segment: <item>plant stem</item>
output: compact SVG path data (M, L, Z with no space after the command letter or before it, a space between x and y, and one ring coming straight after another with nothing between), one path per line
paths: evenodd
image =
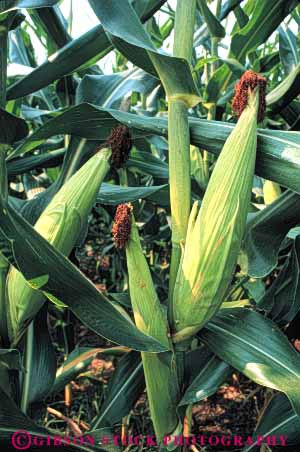
M7 72L8 37L8 29L5 22L0 23L0 107L4 109L6 104L6 94ZM3 344L7 343L8 337L6 314L6 279L9 265L4 256L0 252L0 334ZM6 155L9 145L0 143L0 196L5 200L7 200L8 192L7 171L6 164Z
M6 26L6 25L0 23L0 106L1 108L5 108L6 102L6 94L7 74L7 65L8 43L8 30Z
M191 194L190 165L190 139L188 119L188 108L182 100L169 99L168 121L169 125L169 131L168 135L169 145L170 196L171 208L172 230L172 251L170 271L169 294L169 320L172 328L174 328L173 309L172 299L175 282L181 256L181 244L185 241L188 222L190 212ZM193 45L193 41L196 6L196 0L177 0L177 4L175 20L174 41L174 47L173 52L174 56L184 58L191 63Z

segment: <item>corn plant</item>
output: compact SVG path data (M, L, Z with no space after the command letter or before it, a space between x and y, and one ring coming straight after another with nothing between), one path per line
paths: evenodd
M260 414L256 429L245 436L286 435L290 444L300 444L300 360L293 343L299 321L300 124L299 120L300 70L299 42L300 8L297 0L258 1L152 0L78 0L68 18L63 17L58 0L0 0L0 426L0 443L5 447L14 446L14 431L24 429L40 439L66 433L42 424L37 414L55 395L63 393L67 415L72 404L70 382L78 378L98 355L115 357L117 365L99 404L88 417L87 434L75 429L76 436L98 438L98 444L67 444L62 450L113 450L99 440L125 429L136 401L146 392L157 450L189 450L193 427L193 405L214 394L236 370L273 395ZM103 244L102 257L110 253L109 287L100 291L79 269L74 256L85 241L95 207L112 229L98 234ZM67 333L75 320L99 337L99 347L85 349L75 346ZM91 10L100 23L74 39L71 20L78 5ZM32 36L40 43L49 58L38 66ZM64 338L58 347L53 334L53 323ZM57 348L65 361L57 366ZM256 450L254 441L240 450ZM113 67L109 74L104 72L108 60ZM41 440L40 451L49 446Z

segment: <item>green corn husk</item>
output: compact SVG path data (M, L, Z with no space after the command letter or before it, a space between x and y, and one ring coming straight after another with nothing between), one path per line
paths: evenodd
M217 312L223 301L227 289L232 278L245 228L247 213L249 209L251 192L254 174L257 142L257 116L259 105L259 97L258 88L249 94L248 103L231 134L226 141L216 164L205 194L200 211L197 201L193 206L190 216L185 247L175 285L173 302L174 306L174 317L176 326L175 343L194 335Z
M168 335L167 319L156 293L152 280L148 265L142 250L136 225L132 215L130 238L126 248L126 253L129 281L130 297L136 325L141 331L150 335L170 347ZM169 352L161 354L156 354L141 352L143 364L150 410L155 432L160 442L167 433L172 433L178 425L178 419L176 411L176 407L179 396L179 388L175 364L173 362L173 353Z
M111 149L103 149L92 157L67 181L51 201L36 223L34 227L45 239L64 254L68 255L74 246L83 226L94 203L102 182L110 167L109 162L111 155ZM39 310L45 301L45 297L42 292L36 290L29 285L21 274L15 267L11 267L7 280L9 334L12 341L16 341L27 325Z
M275 182L267 180L264 183L263 188L264 200L266 205L270 204L278 198L281 194L281 189L279 184Z

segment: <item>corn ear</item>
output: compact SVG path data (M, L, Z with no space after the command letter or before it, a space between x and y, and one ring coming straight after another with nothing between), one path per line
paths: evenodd
M197 201L193 206L190 216L185 247L175 285L173 302L176 327L175 342L183 340L196 333L217 311L221 305L228 287L231 281L243 235L249 206L254 173L257 141L257 119L259 104L259 89L255 90L249 94L248 104L242 113L234 129L228 138L218 159L206 191L200 210Z
M126 253L129 281L130 297L136 325L141 331L150 335L169 347L168 328L166 314L163 310L154 287L148 265L142 250L136 225L132 215L131 224L131 232L129 241L126 248ZM176 404L178 401L179 388L177 380L177 375L172 352L160 354L141 353L143 363L147 392L152 419L156 435L160 441L167 432L172 433L178 424L178 420L176 410Z
M278 198L281 194L281 189L279 184L275 182L267 180L265 180L263 187L264 200L266 205L270 204Z
M34 227L45 239L64 254L68 255L73 248L90 211L94 203L101 184L110 166L109 161L111 154L111 149L102 149L82 166L63 186L51 201L36 223ZM38 282L29 284L22 275L15 267L11 267L7 280L9 333L12 340L16 340L18 336L42 306L45 300L44 294L37 290L39 286Z

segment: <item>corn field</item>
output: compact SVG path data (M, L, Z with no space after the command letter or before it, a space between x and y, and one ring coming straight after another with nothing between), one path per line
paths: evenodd
M122 451L267 452L300 450L300 59L300 3L295 0L0 0L0 450L115 452ZM221 423L215 433L200 435L206 424L198 413L219 394L232 388L232 381L243 381L249 393L239 408L252 423L230 431ZM82 17L87 30L82 33L75 29ZM247 412L247 399L255 403L255 413Z

